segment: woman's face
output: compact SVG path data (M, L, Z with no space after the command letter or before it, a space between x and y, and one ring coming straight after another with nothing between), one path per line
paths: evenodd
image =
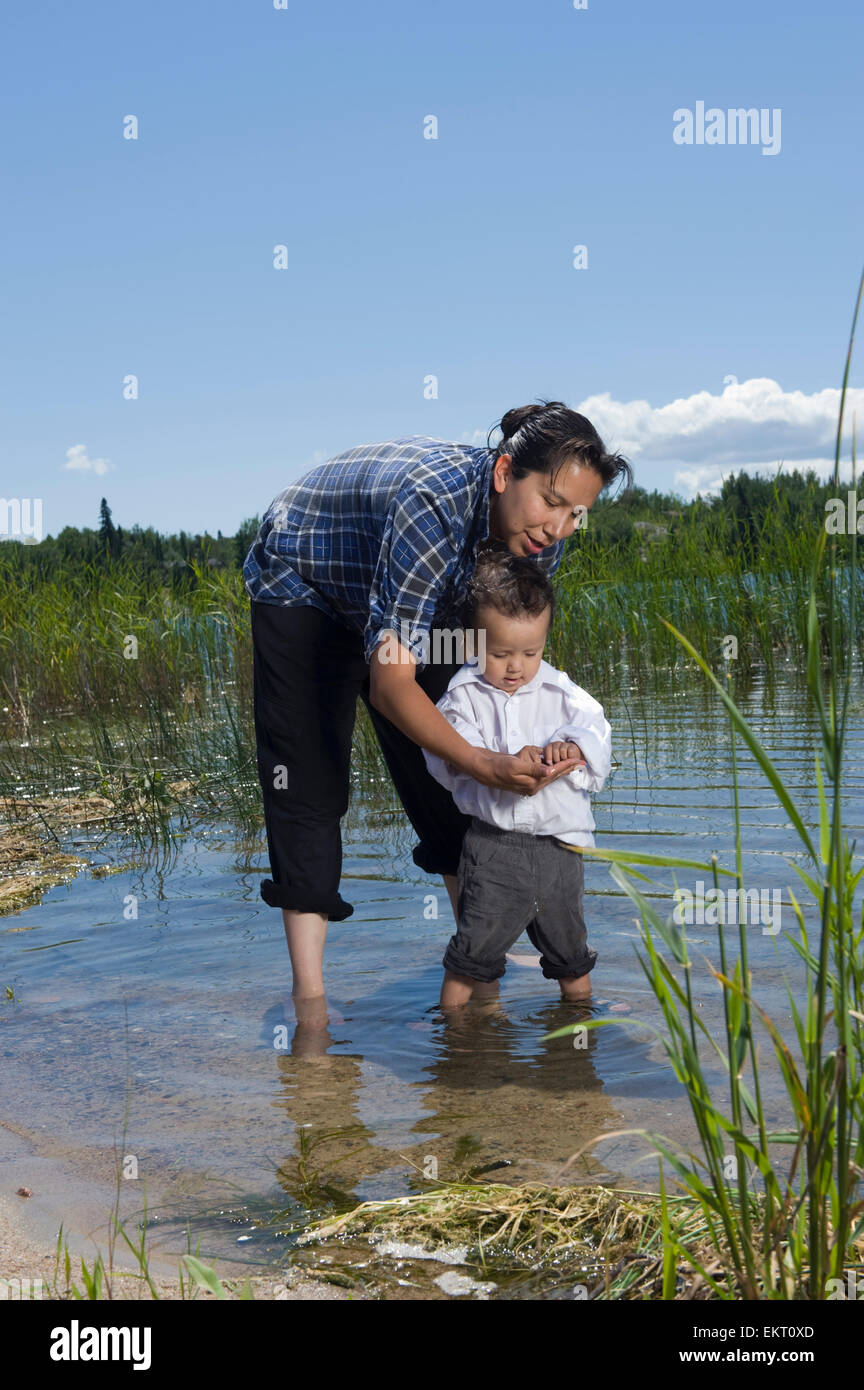
M521 556L536 555L570 535L593 504L603 487L603 480L597 472L576 462L562 464L558 469L553 488L551 473L533 472L518 480L512 476L511 455L503 454L495 461L490 502L490 533L495 539L505 542L511 552Z

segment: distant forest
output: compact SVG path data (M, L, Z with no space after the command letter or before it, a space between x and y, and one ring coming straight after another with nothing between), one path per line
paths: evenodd
M771 477L741 473L728 477L717 495L686 502L674 495L633 487L628 493L600 498L570 542L607 559L623 559L655 545L674 544L676 533L686 532L690 547L703 531L706 550L735 552L737 559L760 559L760 552L786 549L776 543L792 529L817 534L824 524L826 499L834 495L833 484L821 482L815 473L794 471ZM234 535L186 533L164 535L151 528L116 524L107 500L102 498L98 523L93 529L67 527L37 543L8 540L1 546L5 566L16 562L35 579L75 565L124 563L154 580L190 576L193 565L239 570L261 523L258 515L245 520ZM845 498L849 483L841 483L840 494Z

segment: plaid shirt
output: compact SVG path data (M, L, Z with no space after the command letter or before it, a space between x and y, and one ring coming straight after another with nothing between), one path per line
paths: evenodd
M422 666L431 629L462 626L461 598L476 563L478 546L489 537L489 503L494 452L417 435L359 446L318 465L272 500L244 564L245 585L253 601L316 607L363 636L366 662L387 631L392 628ZM558 568L565 542L560 542L535 559L549 576Z

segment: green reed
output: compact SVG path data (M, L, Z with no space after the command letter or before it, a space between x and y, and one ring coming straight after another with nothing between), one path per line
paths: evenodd
M210 702L229 681L251 698L251 643L247 598L238 574L191 564L189 583L179 589L153 583L130 562L61 567L49 577L35 578L17 564L12 551L0 546L0 703L4 707L2 728L28 732L39 718L70 711L98 710L107 714L175 708L196 697Z
M156 582L127 562L70 566L41 577L25 573L9 549L0 546L0 795L89 790L108 797L139 840L168 843L178 806L167 789L171 783L192 782L197 801L252 827L260 815L252 720L252 653L248 601L239 573L193 563L183 584ZM657 615L665 615L719 664L724 636L739 635L738 678L745 681L757 668L770 685L775 667L790 660L803 667L807 643L808 574L801 568L800 538L787 554L769 546L760 572L745 571L746 558L729 553L726 537L710 552L698 518L688 520L667 543L646 546L644 562L623 552L583 553L576 536L555 579L560 599L546 657L605 695L620 687L622 670L645 683L680 663L681 646ZM375 785L386 773L368 715L360 702L354 734L353 772L363 785ZM861 615L851 608L851 565L836 566L832 610L839 646L860 639ZM817 611L827 612L827 579L817 579ZM771 571L779 559L800 569Z
M238 708L251 698L251 642L248 599L239 568L219 568L195 559L169 579L126 558L78 561L56 554L37 564L17 542L0 545L0 735L35 733L40 720L65 712L99 711L105 718L174 709L197 698L212 704L226 686L235 690ZM805 656L813 530L800 519L817 517L824 502L815 482L792 492L773 480L773 504L760 520L696 503L682 508L665 533L651 540L632 532L625 541L605 536L602 519L573 535L555 578L559 601L548 654L555 664L585 668L599 688L610 684L621 663L642 674L682 663L681 647L659 619L664 616L706 653L716 658L727 633L739 634L738 669L763 668ZM832 621L838 630L837 661L848 643L864 638L864 614L852 611L852 567L848 559L832 578ZM828 614L828 574L817 575L816 598L819 614ZM604 504L603 517L615 516L616 501Z
M671 857L598 850L584 852L612 862L611 875L637 906L644 953L636 952L666 1024L662 1040L677 1077L685 1087L700 1138L701 1156L681 1154L661 1135L650 1135L663 1160L676 1172L679 1186L700 1204L712 1233L721 1268L710 1274L671 1229L666 1233L668 1289L679 1257L694 1262L719 1298L812 1299L841 1296L827 1281L842 1281L847 1269L864 1266L864 1205L860 1185L864 1172L864 911L856 911L855 898L864 870L857 867L842 822L841 784L852 675L861 671L857 651L857 539L853 532L843 566L838 537L831 536L827 567L825 529L809 541L813 554L806 617L806 678L821 730L815 765L819 810L819 831L811 833L773 763L736 705L728 680L720 682L693 643L665 618L666 630L701 669L728 713L732 748L735 827L734 869L694 864ZM798 933L785 935L805 966L803 1001L786 985L795 1038L788 1038L757 1001L748 953L746 914L739 913L738 943L718 922L719 969L707 967L723 992L725 1038L718 1043L700 1016L686 930L671 916L664 920L634 880L646 878L633 865L708 871L716 888L722 876L733 879L743 903L742 831L738 793L736 738L750 750L786 814L808 867L791 862L807 893L801 904L790 889ZM792 1124L779 1132L768 1127L757 1041L757 1034L766 1035L785 1088ZM847 352L836 437L834 485L838 494L844 411L854 339L864 284L861 277ZM720 1060L726 1077L725 1099L713 1091L702 1053ZM622 1026L623 1020L593 1020L584 1026ZM819 932L807 922L806 897ZM734 1157L734 1177L730 1179L727 1158ZM792 1154L784 1164L779 1156L785 1147Z

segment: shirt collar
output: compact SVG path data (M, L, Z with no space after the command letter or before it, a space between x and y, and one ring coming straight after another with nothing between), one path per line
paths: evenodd
M484 450L477 472L480 484L480 497L481 505L477 507L475 514L476 520L472 540L472 549L475 553L480 544L489 538L490 534L489 517L491 480L495 458L494 450Z
M560 671L542 659L537 672L532 679L512 693L516 696L525 693L532 693L545 685L554 687L567 688L568 678L564 672ZM458 686L472 683L479 684L494 694L507 698L513 698L508 692L492 685L479 671L476 659L464 663L452 678L448 689L453 690Z

